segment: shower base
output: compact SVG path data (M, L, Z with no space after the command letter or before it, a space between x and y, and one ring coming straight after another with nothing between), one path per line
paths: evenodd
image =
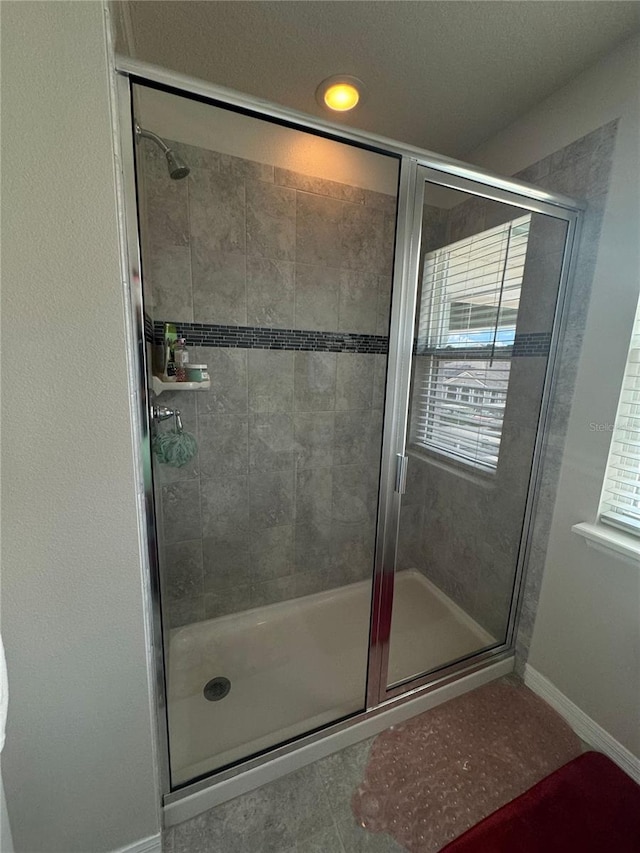
M168 709L173 784L182 783L363 709L368 648L371 582L361 581L344 587L181 627L169 632ZM495 643L495 639L416 570L408 570L397 573L394 588L394 608L389 667L389 683L398 682ZM218 701L209 701L202 692L206 684L217 678L230 680L230 691Z

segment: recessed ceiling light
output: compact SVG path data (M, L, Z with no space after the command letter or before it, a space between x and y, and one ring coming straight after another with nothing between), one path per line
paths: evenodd
M324 80L318 87L316 91L316 98L319 104L334 111L345 112L355 108L362 99L364 87L362 81L355 77L348 75L335 75Z

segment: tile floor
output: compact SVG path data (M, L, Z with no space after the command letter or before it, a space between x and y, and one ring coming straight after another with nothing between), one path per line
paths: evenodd
M511 677L478 689L340 752L168 830L163 836L163 853L402 853L433 853L479 819L582 751L580 741L551 709Z

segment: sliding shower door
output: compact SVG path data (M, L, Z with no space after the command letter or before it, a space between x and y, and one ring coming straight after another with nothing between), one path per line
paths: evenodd
M523 552L534 458L540 435L540 418L569 225L574 213L418 167L412 258L406 283L405 352L411 347L410 366L398 373L400 388L396 446L398 473L389 533L394 540L395 566L386 565L380 625L387 625L388 643L383 643L382 676L389 696L401 691L407 683L422 683L448 667L470 661L483 650L505 648L514 616L514 592Z
M178 438L173 416L152 423L153 465L171 777L174 788L365 709L369 633L396 212L399 159L157 89L133 85L135 118L140 130L135 143L149 389L156 407L180 411L184 431L194 435L198 452L182 464L157 451ZM210 379L199 383L172 381L165 364L167 326L174 337L184 337L191 362L205 366Z

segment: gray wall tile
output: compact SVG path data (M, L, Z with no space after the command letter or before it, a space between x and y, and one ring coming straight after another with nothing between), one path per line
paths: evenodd
M281 413L252 413L249 422L249 468L250 472L259 471L272 471L293 469L293 423L291 414Z
M284 525L251 531L250 544L250 557L253 574L255 582L272 580L278 577L290 575L293 571L293 563L294 529L292 525Z
M274 527L291 523L293 516L293 473L289 471L280 471L267 473L251 473L249 477L249 495L250 517L251 524L258 528Z
M338 329L340 331L368 334L376 334L378 323L378 285L380 277L374 272L365 272L354 270L342 270L339 275L340 289Z
M199 415L198 420L198 435L201 475L208 478L237 475L246 473L248 469L248 417L244 415Z
M331 468L299 469L296 474L295 509L295 524L329 524L332 519L332 484L333 480Z
M372 523L374 519L377 497L377 472L375 472L375 483L370 466L364 465L335 466L333 474L333 517L335 522L354 523Z
M294 411L299 412L324 411L333 411L335 406L337 354L326 352L297 352L295 356L294 381Z
M296 574L311 571L319 573L326 572L329 568L331 563L332 525L328 524L304 524L296 525L294 533L294 562Z
M293 328L294 316L294 293L295 285L294 264L286 261L257 257L247 257L247 325L262 326L274 328Z
M391 304L391 299L392 277L389 275L378 276L378 292L377 311L376 334L389 336Z
M338 312L340 289L340 270L336 268L304 265L297 262L295 272L295 299L294 328L323 331L334 331L338 326Z
M372 407L375 409L381 409L384 407L387 370L387 355L381 354L377 354L373 356L374 362L373 377L372 400Z
M218 154L219 166L219 171L224 175L228 175L238 179L247 179L256 181L273 182L274 178L274 167L268 164L251 161L241 158L226 154Z
M212 619L234 613L239 613L252 607L252 589L249 585L239 584L226 587L217 586L215 592L207 592L204 596L204 619Z
M163 244L143 253L143 273L145 285L153 294L153 310L156 318L190 322L194 320L193 309L193 299L191 289L191 258L189 245L179 245Z
M341 266L341 250L342 246L341 235L341 227L344 202L324 197L298 192L297 197L296 226L296 261L300 263L322 266Z
M248 350L248 371L249 409L253 412L290 412L293 407L294 373L294 353L262 350Z
M164 619L168 628L174 628L200 621L204 618L204 598L201 594L193 598L182 598L172 601L163 604Z
M332 466L334 459L334 426L335 416L333 412L316 412L314 413L295 413L294 418L294 460L298 469L323 467Z
M191 241L197 240L202 246L203 255L206 252L211 260L217 253L231 254L236 253L245 254L245 189L243 181L230 174L224 174L202 170L196 180L189 182L189 208Z
M368 271L377 275L386 270L387 262L385 246L384 212L374 208L345 204L340 228L341 246L341 266L348 269Z
M188 541L182 541L176 544L165 546L161 553L161 564L163 584L163 596L172 601L178 600L182 598L192 598L202 594L203 590L203 559L201 538Z
M381 428L378 417L373 418L371 409L342 412L336 412L335 419L334 448L334 465L340 465L361 464L367 462L373 454L380 452Z
M202 535L207 536L227 537L231 535L246 536L249 532L249 504L248 481L247 475L231 476L220 479L202 479L200 483L202 508Z
M165 543L169 544L199 538L201 534L200 497L199 484L197 480L189 480L162 487L162 509Z
M295 259L295 229L296 195L294 190L285 188L262 182L246 182L247 255L291 261Z
M252 577L252 568L250 558L249 545L245 531L231 529L227 534L203 538L201 545L202 554L203 592L216 593L223 588L251 583Z
M195 237L191 246L191 258L194 319L198 322L209 323L247 325L246 272L244 255L220 252L211 253Z
M367 191L350 185L306 175L292 171L275 167L275 183L280 185L294 188L305 192L360 204L364 203Z
M252 607L260 607L296 597L296 587L294 575L288 575L258 582L252 586L251 595L251 603Z
M331 585L337 587L344 584L372 578L375 543L375 526L370 523L348 524L334 521L332 532L331 555L331 565L329 573Z
M369 355L357 353L337 353L336 395L336 410L366 409L371 407L373 388L373 376L371 360Z
M210 414L245 414L248 410L247 350L238 349L201 347L203 348L193 348L190 359L192 363L207 363L211 379L211 387L209 391L199 391L196 395L197 411L199 416Z
M167 180L166 160L162 152L150 141L144 140L141 149L144 174L144 205L148 231L147 235L154 247L166 245L189 245L188 190L185 182Z

